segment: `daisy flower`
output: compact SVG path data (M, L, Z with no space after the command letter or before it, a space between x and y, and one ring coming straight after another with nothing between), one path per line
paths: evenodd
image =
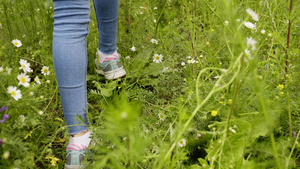
M228 23L230 22L226 20L224 23L226 25L230 24Z
M158 113L159 120L164 121L165 119L165 114L161 113Z
M30 83L30 79L28 75L25 74L27 73L22 73L18 75L17 78L19 81L18 85L23 85L25 87L29 87L30 86L29 81Z
M162 62L163 56L162 54L158 55L159 54L154 54L153 58L153 62L158 63Z
M135 50L137 49L133 46L133 47L129 49L134 52L137 51Z
M248 57L249 56L251 55L250 51L247 49L246 48L245 53Z
M266 31L265 30L261 30L261 34L265 34Z
M240 19L238 19L235 21L240 22Z
M191 60L187 60L187 63L191 64L195 63L195 60L193 59L189 59Z
M252 10L249 8L245 10L247 11L246 12L251 16L253 20L258 21L259 21L259 18L258 14L257 14Z
M6 91L10 94L11 94L12 97L16 100L18 100L22 98L21 92L18 88L17 90L17 87L10 86L6 89L9 91Z
M44 76L45 74L45 76L50 74L49 67L45 66L43 66L41 72Z
M256 25L250 22L244 22L244 26L252 30L256 30Z
M158 41L152 38L150 41L150 42L154 44L158 44Z
M258 41L255 41L251 36L250 38L246 37L247 39L247 45L248 47L252 47L251 50L255 50L256 48L256 46L255 46L257 42Z
M30 63L27 62L27 60L22 59L21 58L19 62L21 66L21 67L18 68L21 69L26 73L29 72L32 72L32 69L30 67Z
M186 141L183 137L182 139L178 141L178 145L179 147L183 147L186 146Z
M37 75L34 79L34 80L36 83L41 84L41 83L38 76Z
M17 47L21 47L22 45L21 41L17 39L12 40L12 43Z
M185 62L181 62L181 65L184 66L185 66Z
M43 111L39 111L38 113L39 115L43 115L44 112Z

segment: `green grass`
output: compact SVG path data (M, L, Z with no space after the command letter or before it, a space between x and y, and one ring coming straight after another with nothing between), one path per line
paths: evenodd
M90 32L87 39L88 59L88 74L87 83L90 129L94 134L95 146L91 148L93 152L84 163L89 168L180 168L225 169L234 168L239 169L266 168L291 169L300 167L299 155L300 107L299 92L300 88L299 31L300 3L294 2L290 13L290 1L226 0L153 0L120 0L118 35L118 51L122 56L122 62L128 74L123 80L107 81L94 71L94 54L98 44L97 24L93 8L91 13ZM53 2L49 0L38 1L34 0L2 0L0 4L0 97L0 108L7 105L8 111L4 110L0 112L0 121L5 113L10 116L4 123L0 123L0 138L4 141L0 146L0 168L64 168L65 150L68 138L67 129L64 124L62 108L52 59ZM30 87L19 86L17 76L22 72L19 62L20 58L28 61L33 72L27 73L31 79ZM17 101L7 91L9 86L16 86L21 92L22 98ZM247 7L259 14L259 21L254 21L246 12ZM256 23L256 30L250 30L243 25L244 21ZM162 54L164 60L160 63L152 62L154 54ZM247 40L251 36L256 42L254 51L247 44ZM40 73L43 66L49 67L50 75L45 76ZM10 42L15 39L22 41L22 46L18 48ZM288 49L287 44L289 24L288 20L292 21ZM37 85L33 80L37 75L42 83ZM183 138L187 143L181 147L178 143ZM158 44L151 43L151 39L156 39ZM10 75L5 68L12 68ZM246 54L245 49L250 50L250 55ZM129 50L135 45L136 51ZM193 59L196 63L187 63ZM286 73L286 60L288 64Z

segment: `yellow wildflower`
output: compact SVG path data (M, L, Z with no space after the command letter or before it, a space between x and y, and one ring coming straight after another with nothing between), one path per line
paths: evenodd
M284 89L284 85L280 85L282 84L278 85L277 87L279 90L283 90Z
M218 111L214 110L212 111L211 112L211 116L216 116L218 113Z

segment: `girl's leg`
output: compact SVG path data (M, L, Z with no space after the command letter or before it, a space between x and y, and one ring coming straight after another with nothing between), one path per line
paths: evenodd
M88 27L90 19L90 5L89 0L54 0L54 20L53 43L53 58L57 81L59 88L64 114L66 125L76 125L68 127L70 128L69 134L76 134L81 132L87 130L87 122L86 118L87 108L86 80L87 58L86 37L88 33ZM81 116L84 122L83 123L76 120L76 116Z
M102 53L107 54L113 54L117 49L116 41L117 39L116 35L117 35L118 16L119 0L94 0L94 6L96 14L98 24L99 36L99 49Z

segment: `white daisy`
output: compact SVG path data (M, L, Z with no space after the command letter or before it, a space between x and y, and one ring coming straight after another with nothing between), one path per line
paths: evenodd
M251 56L251 54L249 50L247 49L246 48L245 53L247 56Z
M17 87L10 86L6 89L9 91L6 91L10 94L11 94L12 97L16 100L18 100L22 98L21 92L18 88L17 90Z
M41 84L41 83L38 76L37 75L34 79L34 80L36 83Z
M230 22L226 20L224 23L226 25L230 24L228 23Z
M39 115L43 115L44 112L43 111L39 111L38 113Z
M245 10L247 11L246 12L251 16L253 20L258 21L259 21L259 18L258 14L257 14L252 10L249 8Z
M178 145L179 147L183 147L186 146L186 141L183 137L182 139L178 141Z
M261 30L261 34L265 34L266 31L265 30Z
M181 62L181 65L184 66L185 66L185 62Z
M187 63L191 64L195 63L195 60L193 59L189 59L191 60L187 60Z
M21 47L22 45L21 41L17 39L12 40L12 43L17 47Z
M158 55L159 54L154 54L153 58L153 62L158 63L162 62L163 56L162 54Z
M159 8L155 7L152 9L156 9L155 10Z
M19 81L18 85L23 85L25 87L29 87L30 86L29 81L30 83L30 79L28 75L25 74L27 73L22 73L18 75L17 78Z
M9 75L10 73L11 75L12 68L6 67L6 69L5 69Z
M256 30L256 25L250 22L244 22L244 26L252 30Z
M32 72L32 69L30 67L30 63L27 62L27 60L22 59L21 58L19 62L21 66L21 67L18 68L21 69L26 73L29 72Z
M198 56L201 57L203 57L203 55Z
M247 46L252 48L251 49L251 50L255 50L256 48L256 46L255 46L257 42L258 41L255 41L252 37L248 38L247 36Z
M164 116L166 115L162 113L158 113L159 120L164 121L166 116Z
M129 49L134 52L137 51L135 50L137 49L133 46L133 47Z
M155 19L152 21L155 23L158 21Z
M272 37L272 34L270 33L267 35L270 37Z
M41 72L43 75L49 75L50 74L49 67L45 66L43 66Z
M151 43L156 44L158 44L158 41L152 38L151 41Z

